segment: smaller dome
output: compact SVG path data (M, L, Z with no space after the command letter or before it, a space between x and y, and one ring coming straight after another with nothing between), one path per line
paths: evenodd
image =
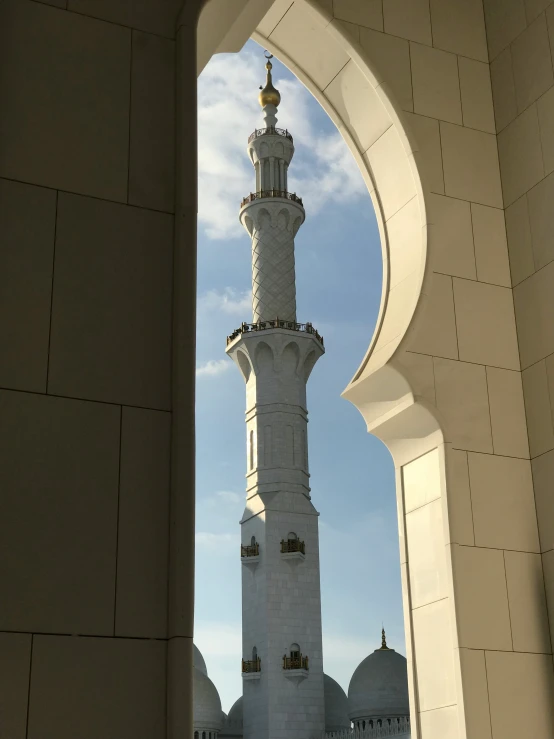
M325 732L336 732L351 728L350 727L348 699L342 687L332 678L324 673L324 690L325 712Z
M204 659L199 649L193 643L193 667L201 671L204 675L208 675L206 664Z
M194 669L193 698L194 729L201 729L220 731L222 724L222 711L220 698L217 689L208 676L198 669Z
M386 646L385 634L383 630L383 645L363 660L356 669L350 681L348 692L349 716L352 721L384 717L409 717L409 703L406 658Z
M222 729L221 736L224 737L242 737L243 733L243 698L241 695L231 708Z

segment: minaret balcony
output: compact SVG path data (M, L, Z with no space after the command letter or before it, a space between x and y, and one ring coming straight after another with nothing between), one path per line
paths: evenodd
M300 553L305 556L305 542L297 539L290 539L286 540L282 539L281 542L281 553L285 554L292 553Z
M296 657L287 657L285 654L283 657L283 670L296 670L298 669L309 670L309 660L307 656L300 655Z
M289 562L291 566L296 567L301 562L305 561L305 542L297 539L289 539L285 540L281 540L281 558Z
M242 676L244 680L255 680L260 679L261 669L261 658L257 657L256 659L252 660L242 660Z
M251 545L241 545L241 558L250 558L259 556L259 544L257 542Z
M241 203L241 209L246 205L259 199L268 198L278 198L287 199L292 201L303 207L303 202L301 198L294 193L291 193L285 190L271 189L263 190L252 193L245 197L243 199Z
M293 137L287 129L278 128L274 126L270 126L265 128L257 129L249 136L248 143L250 143L257 138L261 136L268 135L277 135L282 136L288 139L292 142L293 141Z
M241 560L242 564L248 567L249 569L254 570L257 566L260 560L260 554L259 543L254 541L249 545L241 545Z
M299 323L291 321L286 321L277 319L266 321L260 321L256 323L242 323L240 327L236 329L232 334L227 337L227 346L235 340L240 335L247 333L279 328L294 331L307 333L313 335L323 348L324 344L323 338L313 326L310 322L304 323Z
M288 657L284 654L283 658L283 675L297 685L301 682L309 677L309 666L308 657L300 655Z

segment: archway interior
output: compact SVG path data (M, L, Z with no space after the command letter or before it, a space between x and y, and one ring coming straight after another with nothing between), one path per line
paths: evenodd
M349 680L358 663L379 645L381 625L385 622L391 646L404 654L397 519L392 459L382 443L366 433L360 414L339 396L367 350L379 316L383 287L383 264L380 228L363 177L334 122L287 67L274 58L274 78L283 98L278 112L279 124L292 132L296 152L289 174L290 188L303 198L308 217L296 239L297 300L299 321L309 320L325 335L326 355L309 380L308 395L312 499L321 513L320 530L325 670L347 689ZM240 627L241 604L240 569L237 555L240 540L239 521L244 507L244 475L247 457L243 424L245 380L224 355L224 337L251 316L250 293L251 257L249 236L238 223L238 205L242 196L255 189L254 171L245 151L248 134L262 123L256 92L264 79L262 48L250 40L239 54L217 54L208 65L199 79L199 217L197 421L197 492L196 641L210 663L210 675L220 691L225 712L242 690L238 664L242 650ZM218 652L212 645L224 643L233 646ZM344 608L350 612L346 631Z

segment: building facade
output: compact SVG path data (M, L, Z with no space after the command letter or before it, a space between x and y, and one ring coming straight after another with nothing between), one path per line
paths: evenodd
M384 632L381 647L363 659L353 674L348 689L348 696L337 682L327 674L323 675L324 693L324 729L314 727L310 736L314 739L379 739L391 736L411 739L406 658L387 647ZM244 697L240 696L230 709L228 715L223 714L217 689L208 677L205 663L198 649L194 646L194 739L222 739L244 739L247 735ZM305 696L301 696L300 710L309 715L311 706ZM264 736L273 736L279 732L271 728ZM296 726L295 736L300 736L304 728ZM263 707L263 694L258 694ZM295 721L294 715L289 723Z
M279 56L317 97L337 125L364 175L380 223L385 273L381 314L365 358L345 393L393 455L396 469L412 733L420 739L553 736L554 534L550 504L554 476L553 365L554 358L551 190L554 175L552 5L548 0L293 0L179 0L109 3L86 0L5 0L0 4L1 124L0 147L1 308L0 413L1 453L0 694L3 731L17 739L180 738L192 732L192 670L194 531L194 348L196 201L195 77L215 52L238 50L251 35Z

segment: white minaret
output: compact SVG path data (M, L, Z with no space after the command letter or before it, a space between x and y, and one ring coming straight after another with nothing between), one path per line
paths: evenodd
M292 135L276 126L276 112L281 98L271 81L271 62L267 59L267 86L259 93L266 126L250 135L247 151L256 171L256 190L241 203L240 220L252 238L253 324L244 324L228 338L227 353L234 359L246 381L247 479L246 507L242 519L243 691L244 739L319 739L324 731L324 698L318 524L318 514L310 499L308 460L306 384L314 364L324 352L323 341L310 323L297 323L294 251L294 237L305 217L301 199L287 191L287 173L294 151Z

